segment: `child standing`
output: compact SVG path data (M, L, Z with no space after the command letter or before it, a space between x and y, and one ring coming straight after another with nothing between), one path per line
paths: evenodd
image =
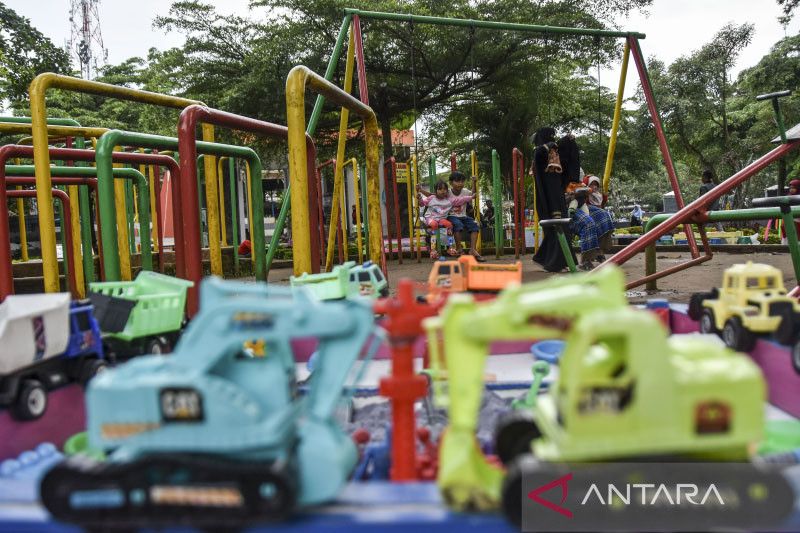
M465 195L454 197L449 194L448 184L440 179L435 185L434 194L425 196L420 186L417 187L420 192L421 203L427 208L424 217L425 222L428 228L436 234L441 226L447 229L447 235L452 235L453 224L448 220L448 216L454 207L463 205L472 200L473 195ZM436 246L432 243L430 253L430 257L435 260L439 258L439 254ZM448 255L455 256L459 254L453 247L449 247L447 251Z

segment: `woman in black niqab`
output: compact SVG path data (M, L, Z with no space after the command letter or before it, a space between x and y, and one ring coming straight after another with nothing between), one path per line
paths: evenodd
M562 140L564 144L563 148L555 143L555 130L549 126L539 129L534 137L535 148L533 157L536 191L536 209L540 220L568 217L565 196L565 191L575 164L579 169L579 159L573 160L577 156L577 146L569 135ZM532 259L549 272L561 272L567 265L554 228L544 229L544 237L538 251ZM559 155L563 152L567 159L558 156L560 167L554 164L555 160L551 154L551 149L556 149ZM568 242L571 236L566 228Z

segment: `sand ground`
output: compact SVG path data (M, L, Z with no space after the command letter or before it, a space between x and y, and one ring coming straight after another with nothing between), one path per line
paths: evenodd
M782 270L787 288L795 286L794 273L790 255L786 253L766 253L746 254L716 253L710 261L662 279L658 283L658 291L648 293L642 286L628 292L629 299L634 303L642 302L649 298L665 298L674 303L687 303L692 293L708 290L715 286L719 286L724 269L734 264L750 261L770 264ZM415 259L405 258L402 265L395 260L388 260L390 291L394 290L399 279L408 278L421 283L426 281L433 261L424 256L419 264ZM539 265L533 262L529 253L521 258L523 269L523 282L530 282L544 279L555 274L544 272ZM659 270L690 260L691 256L688 252L658 252L657 257ZM639 254L622 265L629 282L644 276L644 254ZM292 272L290 268L272 269L269 275L270 282L287 285ZM498 260L487 256L488 261L510 263L514 261L513 255L506 255Z

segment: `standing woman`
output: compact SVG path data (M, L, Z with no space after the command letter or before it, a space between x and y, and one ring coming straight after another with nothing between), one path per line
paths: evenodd
M551 126L539 129L534 137L535 148L533 157L535 176L534 176L537 193L536 198L536 209L540 220L567 217L567 208L564 194L569 177L564 171L564 167L559 156L559 147L555 142L555 131ZM544 229L544 237L538 252L531 258L549 272L559 272L567 266L554 228Z

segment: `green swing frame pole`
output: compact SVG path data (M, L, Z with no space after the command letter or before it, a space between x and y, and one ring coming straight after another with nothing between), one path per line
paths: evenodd
M109 224L116 222L113 217L115 210L113 195L113 185L108 186L112 193L111 199L99 195L100 180L109 178L103 177L96 167L59 166L51 168L52 176L59 177L98 177L98 190L100 209L101 213L106 211ZM137 170L133 168L113 168L111 174L114 179L125 179L137 182L138 186L138 198L141 227L150 227L149 184L147 178ZM142 248L141 257L141 264L143 269L153 271L153 266L150 233L142 230L141 235ZM35 167L31 165L5 165L6 175L27 176L35 176ZM106 226L101 226L103 235L107 232ZM109 253L119 253L114 250Z
M494 230L495 252L496 258L500 258L504 251L504 246L502 216L502 182L499 153L494 148L491 155L492 167L492 194L495 208L494 217Z
M577 267L573 258L572 250L571 250L565 234L563 228L557 227L555 229L560 247L569 271L572 273L577 273Z
M574 28L491 21L417 15L410 14L367 11L351 8L345 9L346 16L355 16L379 20L386 20L436 25L455 26L524 32L571 35L609 37L614 38L626 38L631 36L641 39L645 39L645 34L637 32L606 30L586 28Z

